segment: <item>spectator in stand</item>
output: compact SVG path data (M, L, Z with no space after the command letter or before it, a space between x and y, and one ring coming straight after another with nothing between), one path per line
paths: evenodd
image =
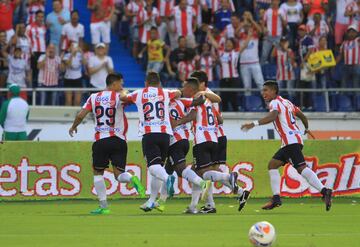
M45 12L45 0L28 0L27 9L27 19L26 23L29 25L30 25L35 22L36 16L36 14L39 10Z
M251 12L245 12L243 16L244 16L243 32L240 35L240 69L243 83L245 89L252 89L252 81L254 81L259 89L261 90L263 86L264 80L261 68L259 61L259 52L258 48L259 44L259 37L261 33L261 27L254 21ZM250 95L250 92L246 92L245 95Z
M337 58L337 63L344 59L344 64L342 72L343 76L341 86L343 88L349 87L360 88L360 38L358 34L357 27L356 25L350 25L347 30L346 36L347 36L346 40L342 43L339 56ZM352 82L352 85L349 85L349 82Z
M281 89L286 88L287 88L288 92L288 95L292 98L295 94L294 92L290 92L289 89L294 89L295 87L295 77L294 68L298 66L296 64L294 52L289 48L289 42L286 37L282 37L280 41L279 47L278 47L274 49L272 55L276 60L277 71L276 78L278 82Z
M63 60L63 65L65 69L64 82L64 88L82 88L82 67L86 63L84 58L83 53L78 43L73 42L70 47L69 52L64 55ZM81 100L82 92L65 91L65 106L76 106L80 105Z
M185 59L185 60L178 63L178 70L177 68L178 73L178 77L180 81L180 82L184 82L187 78L189 78L191 74L195 71L195 60L194 62L195 53L192 53L190 52L186 54Z
M61 41L62 29L64 25L70 21L70 12L67 10L63 9L61 0L53 0L53 11L47 15L46 20L46 24L50 32L50 43L54 44L56 48L56 52L58 55L61 50Z
M314 73L311 72L307 63L307 61L310 55L314 50L315 46L313 40L311 36L307 34L306 26L303 24L298 27L299 45L299 61L301 70L300 77L299 88L314 88L316 84ZM313 93L301 92L299 96L302 108L312 110L313 103L312 98Z
M56 53L56 46L50 43L46 50L46 54L41 55L38 61L37 66L39 70L39 74L38 78L39 86L45 88L57 88L59 84L59 75L62 69L61 59ZM41 105L46 105L50 99L51 101L50 105L57 105L58 93L54 91L50 92L42 91L41 94Z
M71 22L65 24L62 30L61 42L63 51L68 51L72 43L77 43L81 48L83 44L84 32L84 26L80 23L79 22L79 11L75 10L71 12Z
M272 0L271 4L271 8L267 9L264 14L264 18L262 23L265 37L264 36L263 42L261 60L261 64L265 64L268 60L269 55L271 52L273 46L277 46L283 33L283 29L287 24L286 18L286 14L279 8L279 0Z
M5 86L8 73L8 61L7 57L8 43L6 40L6 38L7 36L5 31L0 31L0 88L6 87Z
M322 18L320 13L316 13L313 15L313 19L309 19L306 25L307 27L307 32L308 32L310 36L312 36L315 46L317 46L320 38L322 36L327 36L328 34L331 30L329 27L328 23L324 20Z
M7 82L8 86L12 84L15 84L22 88L27 88L28 86L31 82L31 70L28 61L23 55L21 48L18 47L14 49L13 54L9 54L8 57L9 75L8 73ZM27 92L23 92L19 95L25 100L27 100Z
M10 44L12 48L21 48L23 59L24 57L29 64L30 64L31 52L31 42L29 38L29 37L26 36L26 28L25 24L21 23L16 25L16 31L15 35L11 38Z
M13 20L14 12L16 8L19 4L21 0L4 0L0 1L0 31L2 31L6 32L6 42L9 42L11 38L15 33L14 29L13 28Z
M112 58L106 55L106 46L104 43L100 43L96 45L95 50L95 56L90 57L90 59L88 63L88 72L90 76L90 83L92 87L97 88L103 91L106 87L106 78L108 74L113 72L114 70L114 66Z
M225 38L230 39L230 38L238 40L238 35L241 31L242 27L242 24L240 18L237 14L233 13L231 17L231 23L226 26L225 29L222 34Z
M215 21L214 26L219 30L222 32L225 28L227 25L231 24L231 21L232 13L230 4L228 0L221 0L221 6L215 13Z
M29 115L29 106L27 102L23 99L19 97L21 89L18 85L12 84L9 88L10 95L11 95L10 99L3 102L0 112L0 124L4 130L4 137L3 135L5 141L23 141L27 140L26 125Z
M303 21L303 7L301 3L299 1L295 0L288 0L282 4L281 4L280 8L286 15L288 27L288 35L287 35L289 39L291 49L295 49L298 27Z
M202 23L203 25L202 18L202 9L206 9L207 7L203 0L187 0L187 4L192 7L195 13L195 15L196 23L197 27L201 27Z
M135 59L138 55L139 45L139 33L137 17L140 11L144 8L145 4L146 3L142 0L132 0L134 1L130 1L126 7L125 11L126 15L130 20L130 39L132 43L132 54Z
M215 67L216 58L214 53L212 52L211 51L211 45L206 42L201 45L200 54L200 55L196 61L196 67L197 69L206 73L208 77L208 82L210 88L213 84L215 80L213 71Z
M358 32L360 32L360 0L356 0L354 1L353 1L346 6L346 9L345 16L349 17L349 24L352 25L356 25L358 28Z
M271 5L271 0L253 0L253 7L256 20L259 21L262 19L261 13L266 11Z
M312 88L318 88L320 84L320 88L325 89L327 86L327 82L329 75L329 70L327 69L323 69L321 70L316 71L315 75L316 77L316 84L312 86L314 87ZM327 44L327 38L326 36L322 36L319 40L318 45L315 47L314 52L323 51L328 49Z
M160 25L158 29L159 31L159 38L164 41L166 39L168 32L169 28L168 28L171 17L171 14L175 5L175 0L158 0L158 4L157 7L159 12L160 20Z
M338 47L342 44L343 38L350 23L350 19L349 16L351 15L347 15L347 6L355 1L353 0L336 0L336 13L335 32L335 43Z
M312 19L314 14L316 13L320 13L320 15L325 17L325 16L328 11L328 0L303 0L304 13L306 14L308 19Z
M146 5L144 9L139 12L138 18L139 34L139 38L142 45L142 46L146 46L147 43L150 39L150 32L152 28L152 27L156 27L161 24L160 23L159 13L156 7L153 6L153 0L146 0Z
M185 37L186 41L186 46L191 48L195 48L196 46L195 36L194 33L196 29L196 17L195 12L193 8L187 4L187 0L180 0L179 5L174 7L173 11L171 15L174 19L175 29L171 31L177 34L178 37L182 36Z
M35 22L27 26L26 31L26 36L29 37L31 45L31 65L32 73L33 84L32 82L33 87L37 87L38 85L38 69L37 64L39 57L45 53L46 51L46 27L44 24L44 12L40 10L36 12L36 15Z
M185 37L180 36L178 39L178 48L177 48L171 52L170 57L171 67L173 71L177 71L177 66L181 61L185 61L186 59L186 55L189 54L193 54L195 53L194 49L186 47L186 41Z
M163 69L164 63L166 63L168 72L172 75L174 74L172 71L171 66L169 62L169 58L171 50L170 49L165 43L164 41L158 38L158 32L156 27L152 27L151 30L150 35L150 39L147 43L146 45L143 49L139 54L139 58L142 58L143 53L147 50L148 54L147 73L152 72L160 73ZM165 51L166 56L163 55L164 51Z
M88 8L91 12L91 22L90 26L91 36L92 43L94 47L101 42L106 44L106 52L108 51L109 45L111 41L111 20L113 15L115 11L115 5L113 0L88 0Z
M74 9L74 3L73 1L75 0L61 0L63 8L66 10L69 10L67 11L72 12Z

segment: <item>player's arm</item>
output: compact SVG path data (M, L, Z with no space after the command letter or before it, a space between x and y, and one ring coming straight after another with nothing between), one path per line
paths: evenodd
M80 124L90 111L87 109L83 108L77 115L75 118L75 119L70 129L69 130L69 134L72 138L74 135L74 133L77 133L77 126Z
M191 122L195 120L196 120L197 113L196 110L192 109L189 113L190 114L188 114L182 118L178 120L173 120L171 124L172 126L172 128L174 128L180 125L185 124L189 122Z
M259 120L255 121L251 123L243 124L241 127L241 128L243 131L247 131L255 127L255 126L264 125L268 124L276 120L277 117L279 113L277 110L272 110L274 111L269 112L265 117Z
M213 103L220 103L221 101L221 97L216 94L212 92L202 91L198 92L195 96L195 97L199 97L203 96L210 100Z
M224 122L224 121L223 117L219 114L218 113L216 117L217 117L218 124L223 124Z
M169 94L171 100L173 99L177 99L181 97L182 93L180 90L171 90Z
M298 110L297 110L295 114L297 118L298 117L300 119L304 126L305 130L304 134L309 134L314 140L315 138L315 137L309 129L309 125L307 117L306 117L302 111Z
M194 98L190 106L192 107L201 105L205 103L205 98L201 96L199 97Z

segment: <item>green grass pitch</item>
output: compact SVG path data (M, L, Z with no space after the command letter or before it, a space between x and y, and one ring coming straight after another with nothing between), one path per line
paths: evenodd
M104 216L92 216L87 213L98 205L95 201L61 201L39 202L0 202L0 246L43 247L57 246L61 247L74 246L79 247L102 246L145 247L245 247L251 246L247 236L249 228L256 222L265 220L271 222L275 227L277 234L277 240L273 246L282 247L336 247L360 247L360 198L335 198L331 212L326 212L320 199L284 199L282 207L271 211L263 211L259 208L267 200L263 199L251 199L242 212L238 214L236 200L227 198L216 198L218 214L212 215L186 215L182 213L190 199L173 199L168 202L164 214L155 211L148 213L141 212L137 207L145 200L117 200L111 201L112 214Z

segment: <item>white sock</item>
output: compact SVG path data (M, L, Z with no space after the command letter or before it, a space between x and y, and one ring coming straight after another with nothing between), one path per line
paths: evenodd
M307 167L302 171L301 176L305 178L310 185L315 188L319 191L321 191L324 187L324 186L319 179L315 173L315 172L310 169L310 168Z
M216 171L208 171L203 174L203 178L206 180L211 180L213 182L217 182L217 181L221 182L226 186L232 189L231 185L229 181L230 177L230 174Z
M102 175L95 175L94 178L94 184L95 190L97 194L98 198L100 202L100 206L103 207L107 207L107 204L106 187L104 179Z
M120 174L117 179L120 183L127 183L131 182L132 175L128 172L124 172Z
M166 183L162 183L162 184L160 192L160 199L165 202L166 201L168 196L167 191Z
M208 191L208 196L206 200L206 206L211 208L215 208L215 203L213 197L213 188L214 184L212 182L211 184Z
M150 188L151 188L150 193L150 197L148 201L148 202L153 203L156 201L158 194L162 185L162 181L157 178L153 176L151 177Z
M281 181L281 177L279 172L278 169L272 169L267 172L269 172L271 187L274 196L275 195L280 195L280 189Z
M202 181L204 180L202 179L189 167L187 167L187 168L183 170L182 175L183 179L184 178L191 183L195 184L199 186L200 186Z
M192 209L196 209L197 206L200 198L201 192L201 187L195 184L192 184L192 197L190 207Z
M164 167L159 164L156 164L151 166L150 165L149 170L150 174L155 177L164 182L166 182L169 176L164 168Z

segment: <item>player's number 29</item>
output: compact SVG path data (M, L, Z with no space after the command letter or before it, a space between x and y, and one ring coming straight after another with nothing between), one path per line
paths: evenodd
M114 125L115 121L115 117L116 109L114 108L106 108L106 110L105 111L103 106L96 106L95 108L97 123L98 126L102 126L106 124L107 126L111 126ZM101 120L105 114L107 118L105 121L101 121Z

